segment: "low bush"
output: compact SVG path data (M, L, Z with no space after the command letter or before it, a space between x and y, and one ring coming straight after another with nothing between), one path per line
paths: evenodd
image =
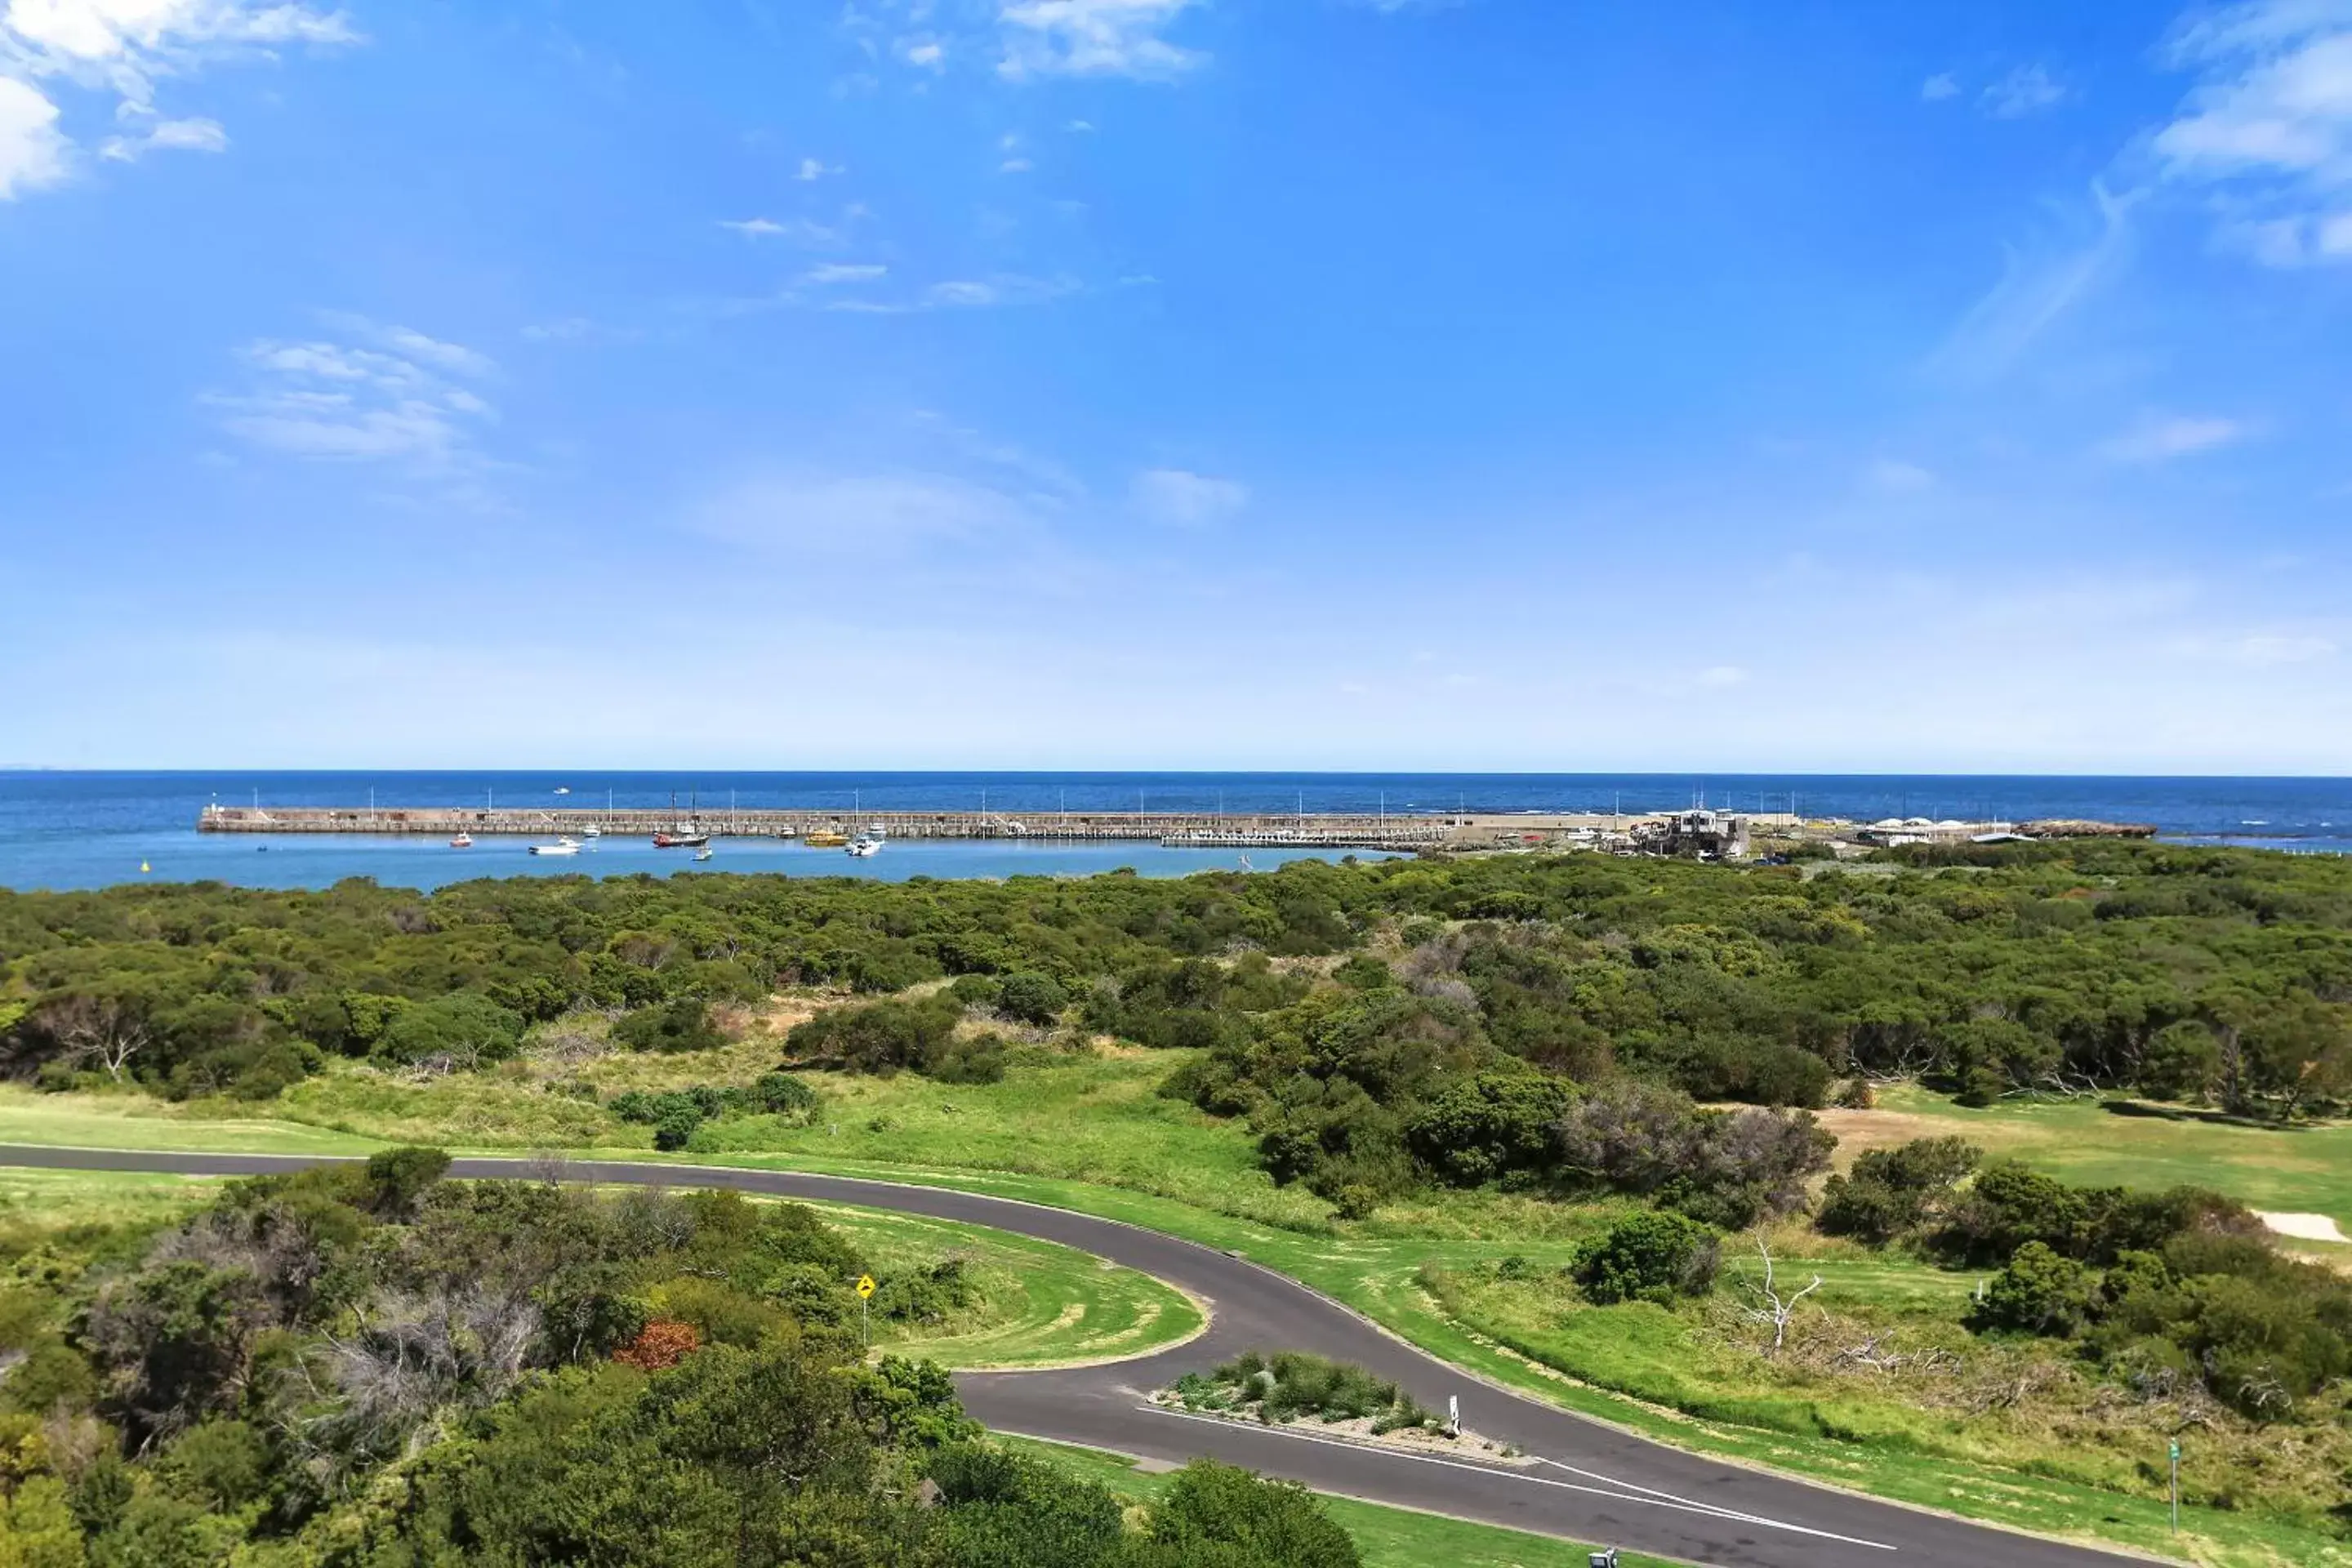
M1264 1352L1250 1351L1204 1374L1192 1373L1178 1381L1175 1391L1189 1407L1220 1409L1249 1414L1268 1424L1314 1417L1326 1423L1368 1419L1376 1434L1411 1427L1436 1428L1438 1420L1393 1383L1355 1364L1299 1352Z
M719 1048L727 1043L724 1036L712 1021L708 1004L699 997L681 997L630 1013L613 1027L614 1040L632 1049L672 1053Z
M1669 1211L1643 1211L1628 1215L1580 1247L1568 1270L1591 1301L1601 1306L1641 1300L1666 1305L1677 1297L1704 1295L1712 1289L1718 1262L1718 1242L1713 1230L1680 1214Z
M889 999L825 1009L793 1027L787 1036L786 1049L794 1061L834 1067L842 1070L887 1076L902 1070L921 1071L947 1048L961 1016L961 1006L950 994L943 993L917 1001Z

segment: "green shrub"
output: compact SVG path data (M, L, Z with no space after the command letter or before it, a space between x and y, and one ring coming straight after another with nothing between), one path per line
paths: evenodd
M2011 1331L2052 1337L2069 1337L2084 1327L2092 1310L2095 1286L2090 1271L2039 1241L2029 1241L2018 1248L2006 1266L1994 1276L1969 1311L1968 1325L1977 1331Z
M1445 1182L1471 1187L1513 1175L1541 1173L1558 1160L1557 1122L1572 1100L1571 1088L1560 1079L1524 1073L1483 1073L1447 1088L1409 1123L1405 1137L1414 1154Z
M708 1004L699 997L681 997L632 1012L613 1026L613 1037L617 1043L635 1050L671 1053L720 1048L727 1041L711 1019Z
M1186 1465L1150 1511L1150 1539L1178 1554L1176 1561L1303 1568L1360 1568L1361 1559L1349 1535L1330 1518L1314 1494L1295 1484L1261 1479L1251 1472L1203 1458Z
M826 1009L792 1028L785 1046L793 1060L831 1065L843 1070L888 1076L901 1070L922 1070L951 1040L962 1009L944 994L917 1002L890 999Z
M784 1072L772 1072L762 1076L754 1086L752 1092L761 1108L769 1113L813 1121L823 1101L818 1093L797 1077Z
M1069 1002L1069 994L1058 981L1047 974L1027 970L1004 976L995 1007L1008 1017L1034 1026L1048 1026L1055 1022Z
M462 1067L495 1062L512 1057L519 1047L525 1021L517 1014L469 991L457 993L406 1005L393 1013L375 1042L373 1055L387 1062L405 1066L443 1059Z
M1591 1302L1603 1305L1643 1300L1664 1305L1678 1296L1700 1296L1711 1290L1718 1260L1718 1245L1714 1231L1683 1215L1668 1211L1642 1211L1623 1216L1580 1247L1568 1270Z

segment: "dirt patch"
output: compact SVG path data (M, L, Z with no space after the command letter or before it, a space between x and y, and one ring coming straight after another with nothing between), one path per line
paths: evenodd
M1917 1139L1937 1136L1951 1130L1947 1121L1927 1116L1885 1110L1861 1110L1831 1108L1813 1112L1820 1124L1839 1139L1832 1163L1839 1172L1849 1169L1857 1155L1874 1149L1890 1148Z
M2300 1240L2347 1244L2352 1244L2352 1237L2347 1237L2333 1216L2310 1213L2256 1211L2258 1217L2273 1232Z

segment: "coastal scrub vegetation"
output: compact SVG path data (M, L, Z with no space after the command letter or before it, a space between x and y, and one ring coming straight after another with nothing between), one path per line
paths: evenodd
M51 1568L168 1568L228 1562L338 1568L539 1562L723 1565L830 1563L902 1568L1044 1563L1064 1568L1167 1568L1277 1561L1352 1565L1354 1544L1309 1494L1219 1466L1192 1468L1138 1518L1096 1482L984 1443L935 1364L860 1352L851 1279L869 1268L883 1275L877 1315L932 1312L957 1287L952 1268L893 1268L800 1205L756 1205L731 1194L605 1195L551 1184L446 1182L439 1151L402 1148L355 1165L232 1184L184 1217L13 1234L0 1307L0 1561ZM1252 1554L1269 1541L1297 1556Z
M1308 1004L1323 1012L1278 1026L1293 1037L1344 1032L1359 1060L1336 1072L1378 1101L1387 1080L1498 1058L1583 1083L1626 1073L1712 1101L1816 1107L1853 1076L1918 1076L1977 1102L2021 1092L2127 1089L2270 1121L2329 1111L2352 1093L2352 868L2332 858L2105 842L1903 848L1864 868L1726 868L1585 856L1290 865L1273 874L886 884L744 876L483 880L420 896L354 879L319 892L139 884L93 892L0 894L0 1047L17 1074L137 1082L172 1095L269 1099L336 1055L427 1071L479 1068L514 1054L527 1034L582 1007L614 1014L621 1041L651 1051L707 1047L712 1009L806 985L887 997L930 980L969 979L960 1001L1026 1026L1069 1025L1151 1046L1261 1049L1260 1018ZM902 1016L828 1048L908 1068L928 1047L921 1020ZM1320 962L1352 1002L1309 998L1301 962Z
M2352 865L2326 858L2103 842L1900 850L1863 865L1738 868L1582 857L1291 866L1264 876L872 885L730 877L465 884L425 899L356 882L312 894L142 886L93 894L0 895L0 1050L37 1086L264 1100L344 1084L461 1085L577 1115L568 1143L645 1127L659 1147L976 1163L1138 1187L1325 1237L1402 1237L1417 1225L1476 1224L1509 1254L1454 1249L1401 1273L1451 1325L1583 1381L1731 1427L1956 1464L1992 1459L2073 1483L2146 1495L2145 1449L2190 1432L2189 1497L2341 1535L2352 1315L2339 1275L2288 1254L2240 1203L2164 1174L2064 1182L2002 1158L1999 1124L1948 1110L1934 1124L1969 1131L1866 1150L1835 1175L1828 1124L1920 1081L1966 1107L2142 1111L2203 1137L2302 1141L2352 1098ZM1117 1167L1052 1163L991 1107L1067 1080L1057 1145L1097 1152L1124 1128L1158 1140ZM792 1027L743 1037L741 1011L782 993ZM604 1056L561 1080L530 1078L583 1041ZM1179 1147L1215 1167L1166 1168Z

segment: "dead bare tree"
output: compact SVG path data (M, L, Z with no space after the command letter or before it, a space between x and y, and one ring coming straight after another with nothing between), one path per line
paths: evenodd
M1761 1281L1743 1280L1744 1285L1758 1297L1754 1303L1741 1306L1740 1311L1750 1321L1769 1325L1773 1332L1766 1355L1777 1355L1784 1346L1789 1324L1799 1304L1824 1283L1817 1273L1805 1288L1784 1297L1776 1284L1775 1263L1766 1240L1759 1235L1757 1239L1757 1247L1765 1268Z
M150 1044L152 1037L145 1020L113 1000L74 995L45 1008L41 1025L60 1044L68 1061L98 1060L118 1083L129 1060Z

